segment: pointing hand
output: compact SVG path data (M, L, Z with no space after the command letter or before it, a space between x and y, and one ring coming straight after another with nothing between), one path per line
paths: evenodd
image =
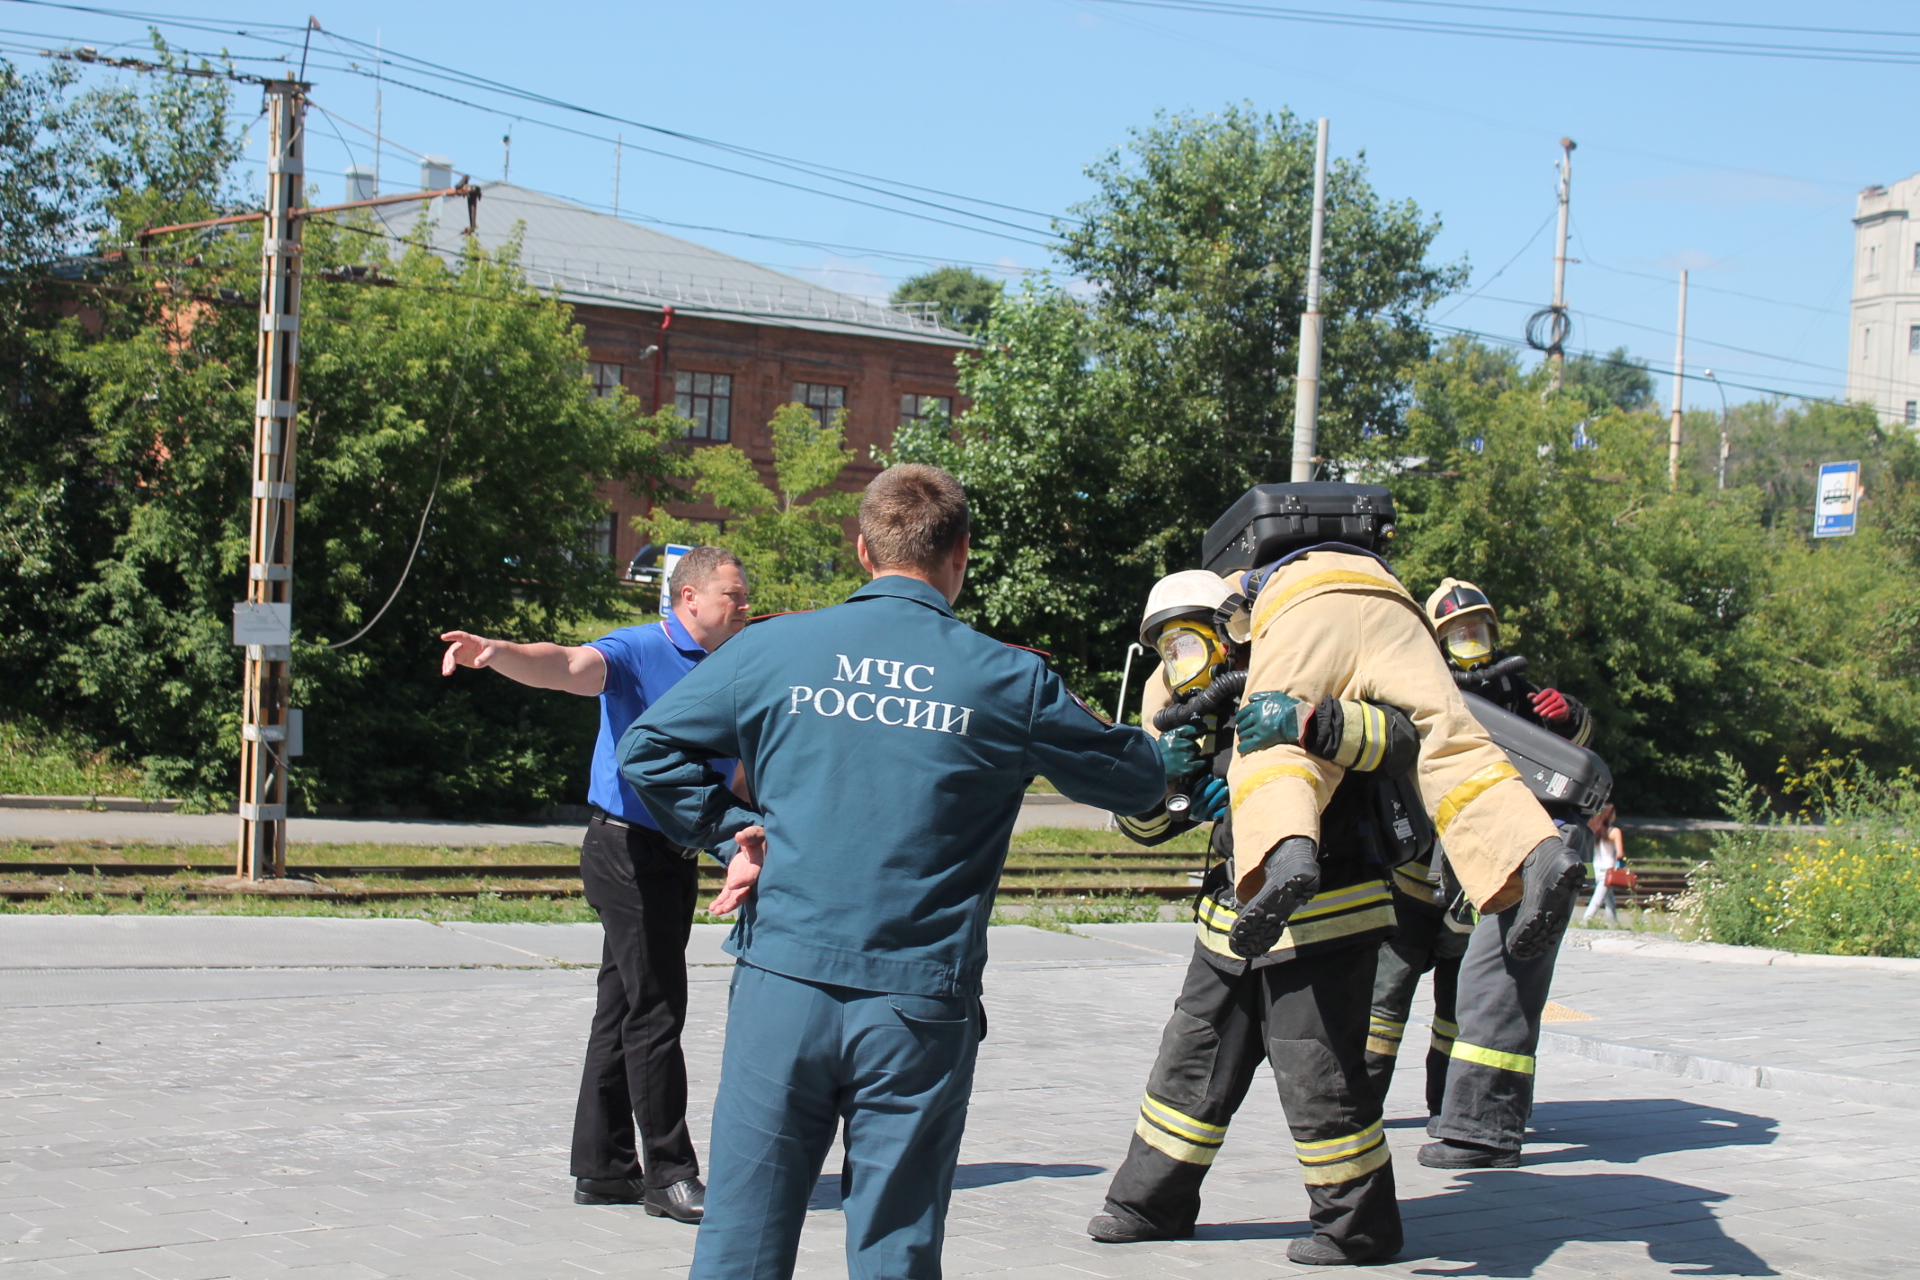
M498 643L463 631L449 631L440 636L441 640L449 642L449 647L442 659L442 676L450 676L457 665L472 668L484 668L489 666L500 649Z

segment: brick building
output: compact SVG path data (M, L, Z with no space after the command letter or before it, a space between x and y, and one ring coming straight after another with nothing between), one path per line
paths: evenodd
M771 482L773 460L767 423L778 407L793 400L811 405L824 419L843 407L847 410L848 443L860 451L842 478L842 487L858 491L877 472L871 450L886 447L902 421L957 410L955 359L972 341L924 318L820 287L729 255L549 195L504 183L487 183L477 210L477 236L491 250L522 231L521 260L531 283L572 303L590 352L589 376L603 394L620 385L649 411L673 403L690 419L689 438L695 447L728 442L747 453ZM600 490L614 511L602 527L601 542L615 565L624 566L641 545L631 520L647 511L646 497L610 480ZM467 216L465 201L442 198L429 213L435 247L457 253ZM387 215L396 232L411 230L420 211L404 204ZM721 512L696 504L673 504L674 515L717 521ZM451 185L442 171L425 176L428 188Z

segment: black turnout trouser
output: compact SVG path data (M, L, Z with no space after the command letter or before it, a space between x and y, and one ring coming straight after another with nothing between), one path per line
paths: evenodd
M680 1040L689 1001L685 957L696 899L697 866L652 828L621 826L595 817L582 844L581 871L586 898L599 914L604 928L603 957L574 1126L571 1166L575 1178L616 1179L644 1177L646 1186L659 1189L698 1175L699 1167L687 1127L687 1076Z
M1378 944L1372 941L1237 974L1216 967L1197 946L1151 1073L1127 1156L1107 1193L1106 1212L1172 1237L1191 1235L1199 1213L1201 1184L1263 1057L1272 1066L1309 1197L1313 1231L1350 1254L1395 1252L1403 1241L1391 1163L1380 1121L1381 1105L1366 1081L1362 1059Z
M1426 1061L1426 1103L1430 1116L1441 1112L1456 1024L1456 993L1461 962L1470 934L1449 928L1444 912L1437 908L1408 902L1396 892L1395 906L1398 935L1381 943L1373 993L1365 1059L1369 1078L1378 1098L1385 1103L1420 978L1432 970L1434 1010Z
M1558 953L1557 945L1532 960L1516 960L1506 951L1505 938L1522 914L1518 904L1499 915L1482 917L1470 936L1467 951L1460 964L1456 1008L1458 1027L1447 1066L1444 1106L1428 1124L1428 1135L1513 1151L1521 1149L1533 1104L1536 1049Z

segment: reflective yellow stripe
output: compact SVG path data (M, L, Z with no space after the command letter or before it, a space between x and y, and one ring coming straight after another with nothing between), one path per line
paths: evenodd
M1273 781L1283 777L1302 779L1315 789L1317 801L1317 790L1320 780L1319 775L1307 767L1296 765L1275 765L1260 770L1240 782L1232 791L1231 806L1236 812L1251 794Z
M1366 1042L1366 1052L1389 1058L1396 1058L1401 1041L1398 1037L1387 1039L1370 1035Z
M1457 1022L1435 1018L1432 1022L1432 1030L1438 1035L1444 1035L1449 1038L1457 1036L1458 1032Z
M1510 762L1503 759L1479 770L1448 792L1439 804L1435 822L1439 834L1444 835L1451 823L1462 810L1492 787L1508 779L1521 777L1518 771Z
M1535 1059L1529 1056L1499 1051L1455 1039L1452 1045L1450 1057L1520 1074L1531 1075L1535 1073Z
M1317 1186L1337 1185L1355 1180L1390 1163L1390 1149L1382 1139L1376 1146L1352 1159L1333 1164L1321 1165L1302 1165L1303 1180L1306 1185Z
M1305 593L1326 586L1351 585L1398 595L1417 608L1405 588L1392 579L1350 570L1331 570L1306 576L1274 596L1263 589L1259 596L1252 628L1256 635L1278 614Z
M1135 1133L1149 1145L1180 1162L1196 1165L1209 1166L1220 1148L1218 1144L1201 1144L1189 1142L1168 1133L1152 1124L1143 1115L1136 1123Z
M1387 733L1387 722L1383 711L1369 703L1362 703L1363 719L1363 731L1362 752L1354 767L1358 772L1369 772L1377 770L1384 756Z
M1118 819L1118 824L1130 834L1148 838L1160 835L1171 826L1171 816L1163 809L1155 813L1142 818L1124 816Z
M1291 917L1287 928L1266 955L1286 954L1300 947L1359 933L1390 928L1395 923L1389 887L1377 880L1336 889L1317 895ZM1242 960L1227 947L1226 938L1237 916L1212 897L1202 897L1196 910L1197 933L1201 944L1220 955Z
M1400 1039L1404 1034L1405 1022L1400 1022L1384 1019L1375 1018L1370 1020L1369 1030L1370 1034Z
M1353 1154L1383 1137L1383 1122L1377 1121L1355 1133L1334 1138L1294 1143L1297 1157L1304 1162L1311 1161L1317 1163L1341 1158Z
M1432 901L1434 887L1428 878L1429 870L1424 864L1414 863L1395 868L1394 873L1396 887L1400 888L1410 896L1423 901Z
M1211 1142L1217 1144L1223 1140L1227 1127L1223 1125L1213 1125L1190 1117L1149 1095L1144 1095L1141 1110L1143 1115L1182 1136L1197 1142Z

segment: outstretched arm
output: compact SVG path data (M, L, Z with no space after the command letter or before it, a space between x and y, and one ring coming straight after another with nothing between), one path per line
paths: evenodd
M606 663L601 651L591 646L562 646L550 643L523 644L481 637L462 631L449 631L439 637L450 644L442 660L442 676L450 676L457 666L494 669L509 678L535 688L551 689L586 696L597 696L605 689Z

